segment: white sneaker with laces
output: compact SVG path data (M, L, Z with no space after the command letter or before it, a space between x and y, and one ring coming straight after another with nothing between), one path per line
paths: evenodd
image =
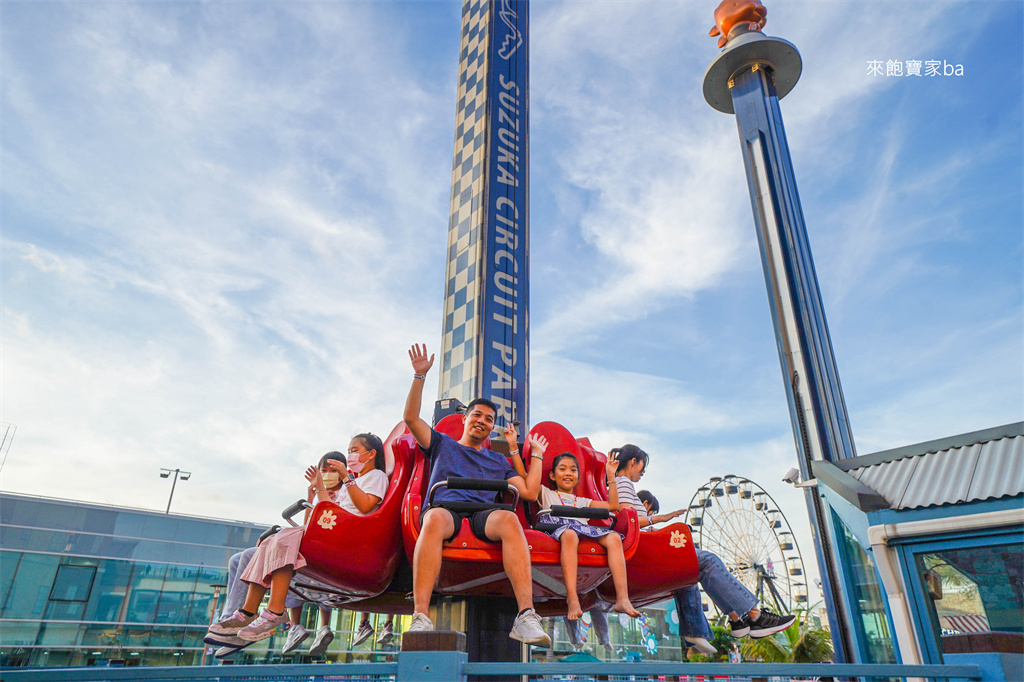
M283 654L292 652L297 649L302 642L310 636L309 631L300 624L290 626L282 650Z
M309 655L314 656L319 656L324 654L333 640L335 636L329 625L324 625L319 628L309 651Z
M550 648L551 642L549 635L543 629L541 623L541 619L534 609L530 608L525 611L516 618L509 636L514 639L525 643L543 647Z
M421 613L417 612L413 614L412 622L409 628L406 632L429 631L433 631L434 627L432 622L428 616Z

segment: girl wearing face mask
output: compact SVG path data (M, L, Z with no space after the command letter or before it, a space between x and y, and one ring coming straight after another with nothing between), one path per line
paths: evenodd
M249 585L244 605L229 617L211 626L208 632L218 635L235 635L248 643L269 638L278 626L286 622L284 602L294 571L307 565L299 550L305 526L283 529L260 544L254 556L240 579ZM305 472L310 502L332 501L349 513L362 516L370 513L378 506L388 487L383 447L379 438L371 434L359 434L350 442L348 459L339 452L330 452L322 457L318 467L310 466ZM260 603L269 588L270 595L267 607L257 618ZM310 509L305 516L308 523Z

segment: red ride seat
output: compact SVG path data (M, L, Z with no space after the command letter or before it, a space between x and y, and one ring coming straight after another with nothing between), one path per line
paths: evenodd
M500 546L495 543L481 541L472 534L468 520L464 520L454 539L444 543L442 550L442 565L436 590L444 594L471 596L514 597L503 567ZM565 588L560 563L560 543L545 533L525 526L524 531L531 554L534 599L539 613L565 613ZM411 563L416 540L420 532L420 515L427 493L426 487L429 476L428 462L422 457L417 460L403 509L403 533L407 555ZM595 459L593 451L583 448L565 428L551 421L535 426L531 433L544 435L550 441L543 464L547 472L555 455L568 450L578 457L582 468L603 471L604 463ZM585 607L590 602L585 595L610 576L605 549L592 539L582 539L580 543L577 590ZM618 515L618 524L625 532L624 546L635 544L638 533L635 512L631 511ZM452 415L439 422L435 429L456 439L462 436L463 422L459 415ZM528 526L521 504L516 511L521 523ZM533 461L527 444L522 455L526 462ZM591 493L592 483L584 495L598 499L605 498ZM406 439L416 446L410 435L406 435L399 447L404 447Z
M384 444L389 485L381 504L368 516L357 516L345 511L332 502L320 502L313 508L299 550L308 564L298 571L292 583L292 590L307 600L338 605L376 597L388 588L402 558L402 538L401 515L403 502L415 463L414 456L406 450L394 446L406 431L404 424L399 424L391 432Z

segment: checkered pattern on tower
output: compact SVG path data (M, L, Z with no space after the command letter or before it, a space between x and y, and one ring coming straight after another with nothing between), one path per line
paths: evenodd
M490 0L465 0L463 10L458 92L446 277L440 392L440 398L456 398L465 403L476 397L479 391L476 361L480 331L480 274L478 265L482 256L481 232L485 214L483 203L485 181L487 52Z

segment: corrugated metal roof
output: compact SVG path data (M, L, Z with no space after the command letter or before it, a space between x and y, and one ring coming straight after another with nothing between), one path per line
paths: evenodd
M893 509L907 509L984 500L1024 494L1024 435L1015 435L931 452L909 455L888 461L848 469L848 473L883 497Z

